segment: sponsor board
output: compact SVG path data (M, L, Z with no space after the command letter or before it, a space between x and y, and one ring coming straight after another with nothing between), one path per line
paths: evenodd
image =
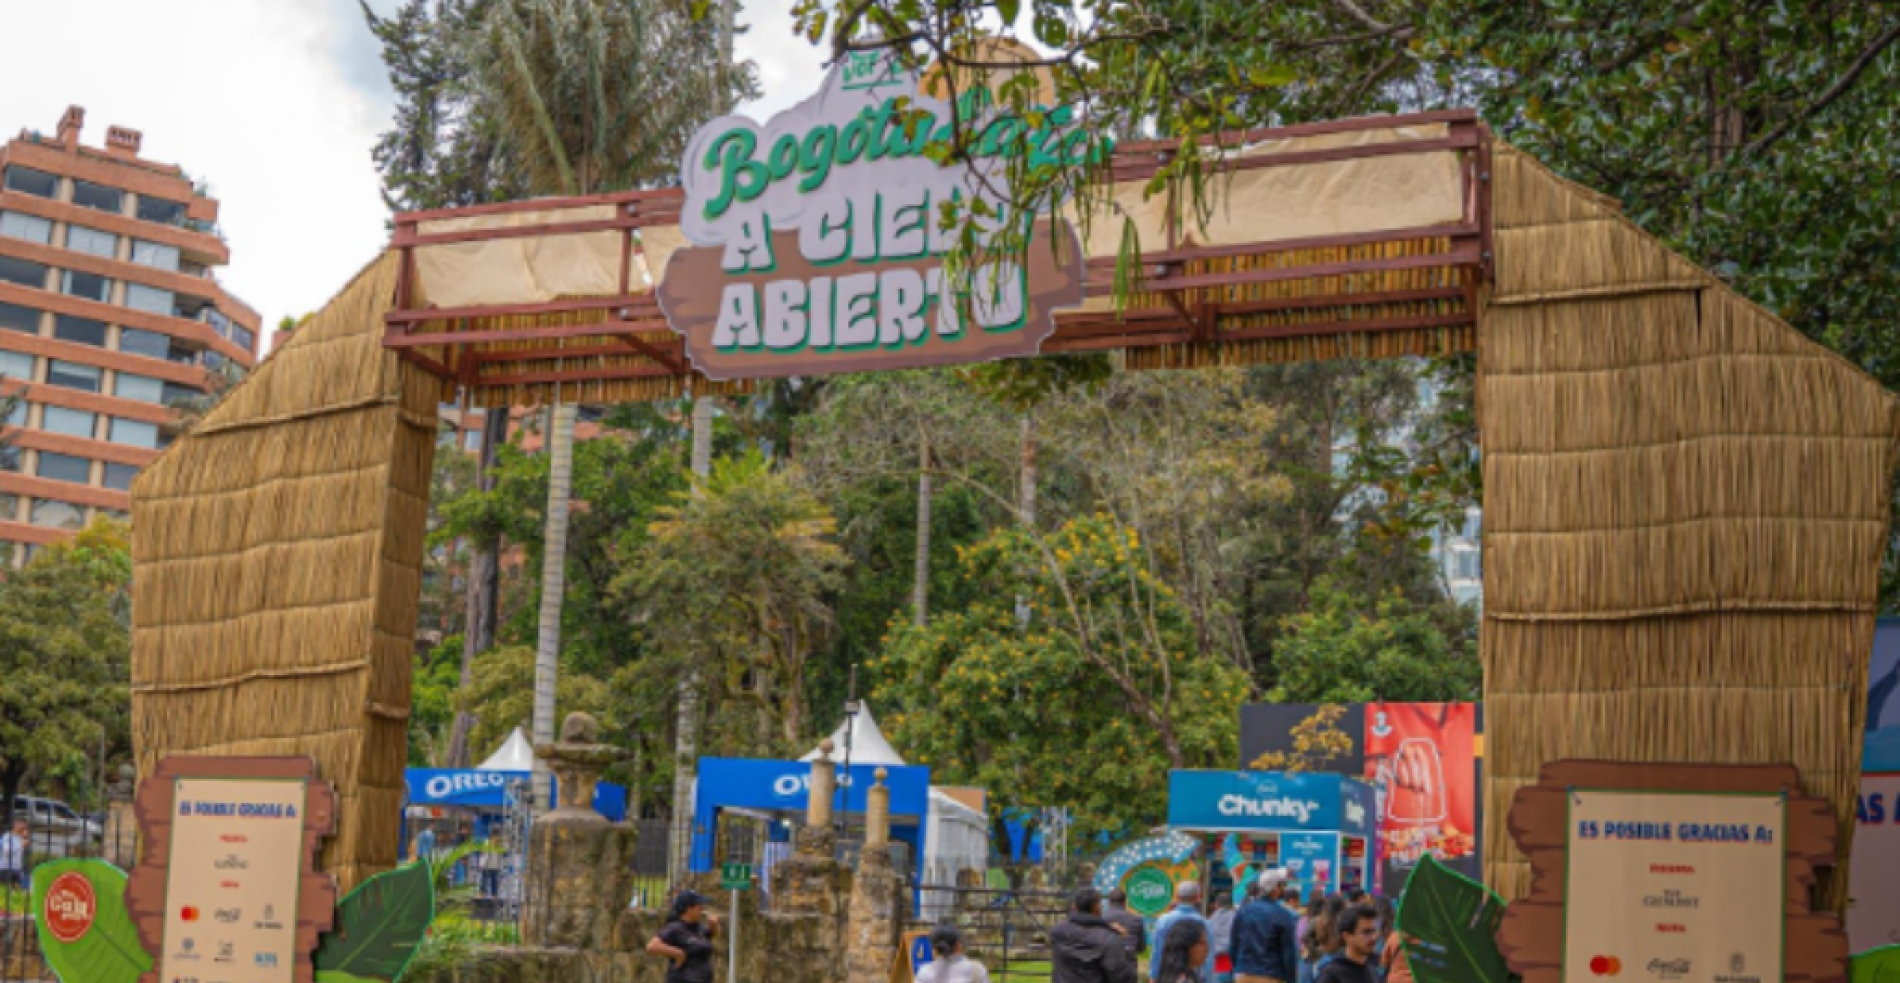
M1767 794L1705 794L1574 789L1569 792L1563 978L1568 981L1614 978L1673 983L1755 983L1780 978L1784 947L1785 798Z

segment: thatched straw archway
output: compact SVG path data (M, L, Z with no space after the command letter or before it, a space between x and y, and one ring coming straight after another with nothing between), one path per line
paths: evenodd
M1852 832L1867 665L1900 426L1900 403L1875 382L1633 227L1609 200L1557 178L1527 156L1480 141L1470 114L1247 135L1290 181L1344 187L1359 211L1426 214L1418 227L1325 240L1264 236L1286 195L1268 181L1225 234L1268 241L1206 245L1130 199L1166 247L1144 257L1158 271L1125 319L1103 312L1099 289L1088 313L1063 321L1046 351L1124 349L1130 369L1478 350L1486 481L1486 811L1498 818L1545 761L1579 755L1641 761L1792 762ZM605 301L524 304L461 318L412 300L424 221L399 226L397 249L377 260L135 483L134 724L142 771L164 753L310 753L340 792L339 834L324 858L346 885L393 862L435 404L458 383L479 386L490 403L545 398L547 354L564 346L590 401L676 394L688 376L627 255ZM678 239L650 195L567 229L629 252L639 227L649 251ZM1486 840L1486 878L1509 898L1526 890L1527 869L1505 835ZM1418 209L1417 188L1442 178L1448 153L1467 199L1449 224ZM481 254L491 230L440 230L437 271ZM1089 243L1093 276L1112 266L1113 244ZM1139 149L1116 167L1117 180L1143 181ZM1837 911L1846 902L1842 877L1822 886ZM594 202L532 205L550 215ZM1414 160L1426 177L1391 168L1392 160ZM1390 209L1351 195L1398 195ZM539 328L561 335L536 351ZM1349 135L1377 128L1387 143Z

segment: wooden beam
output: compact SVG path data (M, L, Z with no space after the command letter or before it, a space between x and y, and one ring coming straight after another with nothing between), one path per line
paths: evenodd
M446 308L404 309L393 310L385 315L385 323L408 324L428 321L568 313L587 310L608 310L631 309L642 312L659 310L649 294L616 297L580 298L561 301L471 306Z
M1443 238L1454 239L1478 237L1482 229L1474 223L1451 224L1369 232L1214 246L1193 246L1142 253L1139 261L1141 266L1170 265L1202 260L1326 248ZM1086 261L1090 272L1115 270L1118 257L1095 257Z
M429 346L465 346L496 342L543 341L568 338L621 336L669 331L664 322L611 321L599 324L551 326L481 331L410 334L394 329L386 331L384 345L391 348L409 348Z

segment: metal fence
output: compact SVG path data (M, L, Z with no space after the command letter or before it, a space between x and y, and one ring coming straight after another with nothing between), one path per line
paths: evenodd
M68 857L99 857L127 871L135 861L136 829L128 808L110 808L86 814L61 801L24 792L17 796L0 827L0 983L52 983L56 979L41 953L32 902L31 872L40 864ZM17 823L24 823L26 836L19 838Z

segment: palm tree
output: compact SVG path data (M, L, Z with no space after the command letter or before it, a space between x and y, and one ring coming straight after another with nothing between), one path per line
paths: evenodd
M685 0L497 0L467 42L473 100L497 127L535 195L582 196L654 184L670 177L696 125L732 105L731 75L718 63L717 25L695 21ZM552 741L565 566L575 406L556 398L549 442L550 466L537 649L533 733L535 742ZM544 768L536 766L534 795L538 808L549 804L549 780Z

